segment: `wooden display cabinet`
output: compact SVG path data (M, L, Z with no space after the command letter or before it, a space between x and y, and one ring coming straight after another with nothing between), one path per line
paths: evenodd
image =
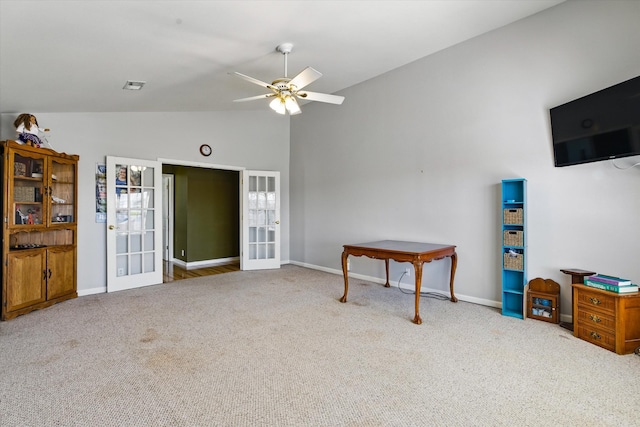
M59 153L49 149L22 145L14 141L2 141L1 146L3 158L1 163L3 227L2 260L1 266L2 276L0 320L7 320L36 309L43 308L64 300L77 297L76 275L77 221L77 170L78 156Z
M530 280L527 293L527 317L554 323L559 323L560 307L560 285L556 282L550 279L537 278Z

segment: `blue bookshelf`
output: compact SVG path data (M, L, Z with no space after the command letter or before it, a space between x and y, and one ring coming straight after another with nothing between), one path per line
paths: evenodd
M527 256L526 251L526 179L521 178L503 180L501 193L502 203L502 231L501 235L502 245L502 315L524 319L524 303L525 299L524 290L527 282L526 267Z

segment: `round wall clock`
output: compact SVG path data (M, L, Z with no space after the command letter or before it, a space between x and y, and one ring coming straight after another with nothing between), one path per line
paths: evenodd
M200 146L200 153L204 156L209 156L212 154L212 150L210 146L206 144L204 144Z

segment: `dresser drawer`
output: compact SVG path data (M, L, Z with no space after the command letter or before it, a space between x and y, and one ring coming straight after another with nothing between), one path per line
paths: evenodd
M612 295L606 295L600 292L594 292L587 290L581 290L577 295L577 304L583 306L587 311L590 308L596 308L605 312L611 313L613 315L615 312L615 303L616 297Z
M590 307L585 307L579 304L578 308L578 312L575 320L577 324L589 328L595 328L604 329L613 332L615 331L615 316L610 314L605 314L605 312L599 312L595 310L591 310Z
M615 351L615 334L610 331L588 325L579 324L575 326L574 334L579 338L594 344L611 351Z

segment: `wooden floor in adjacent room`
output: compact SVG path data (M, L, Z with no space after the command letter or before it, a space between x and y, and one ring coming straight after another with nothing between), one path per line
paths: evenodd
M238 271L240 270L239 263L233 263L195 269L187 270L170 262L163 262L163 283L167 283L184 279L199 277Z

